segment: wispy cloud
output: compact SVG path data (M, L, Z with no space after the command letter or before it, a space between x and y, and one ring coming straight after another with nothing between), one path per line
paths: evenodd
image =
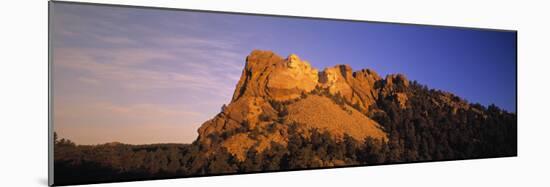
M213 114L219 112L219 107L230 99L244 64L244 56L237 52L239 43L229 37L206 35L198 30L205 31L205 25L189 24L173 24L169 22L153 20L136 20L130 13L122 11L111 11L99 12L89 9L75 10L67 6L67 11L57 11L55 15L53 60L54 66L54 97L56 130L75 133L81 128L88 128L98 133L96 139L80 139L88 143L103 141L98 138L114 127L119 128L136 128L153 130L159 127L169 127L174 126L187 133L186 142L196 136L196 129ZM74 140L79 140L77 136L73 135ZM137 142L135 137L131 141ZM98 16L84 15L93 14Z
M207 48L211 50L231 50L235 48L234 44L229 42L223 41L219 41L206 38L193 37L185 36L174 36L172 37L160 37L156 38L151 42L161 46L176 48L189 48L191 45L194 49L201 48Z
M137 89L141 90L148 89L171 88L185 88L191 90L210 92L222 94L222 96L229 94L227 91L233 89L235 85L231 81L238 79L240 72L235 70L241 70L242 66L226 62L230 58L200 57L200 53L196 53L198 61L190 61L181 59L192 57L190 53L180 54L154 49L113 49L109 50L103 49L61 48L54 49L54 62L56 66L66 68L72 70L86 73L89 77L93 77L95 83L102 82L108 84L114 84L131 89ZM170 61L173 63L182 63L174 66L178 69L167 68L154 70L146 65L158 65L157 61ZM79 80L89 83L91 78L87 78Z

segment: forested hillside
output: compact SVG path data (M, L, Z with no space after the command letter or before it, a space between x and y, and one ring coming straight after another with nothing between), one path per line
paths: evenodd
M198 130L198 138L192 144L170 144L130 145L119 143L110 143L99 145L78 145L66 139L55 140L54 153L55 184L70 184L212 175L224 174L366 165L515 156L517 152L517 116L494 105L485 106L471 103L449 92L431 89L414 81L409 81L403 74L391 75L381 78L372 69L353 72L349 66L341 65L318 71L294 55L284 59L269 51L255 51L248 56L246 65L231 102L223 106L219 114L204 123Z

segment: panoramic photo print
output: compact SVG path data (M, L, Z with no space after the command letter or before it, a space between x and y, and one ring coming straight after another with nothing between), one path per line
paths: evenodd
M358 166L517 156L517 104L516 55L517 33L513 31L354 21L131 7L55 2L50 5L50 33L51 119L53 146L53 181L55 185L63 185L204 176Z

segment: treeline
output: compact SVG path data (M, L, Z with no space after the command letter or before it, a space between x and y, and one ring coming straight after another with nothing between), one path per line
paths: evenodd
M258 153L254 147L249 150L244 161L239 161L222 147L205 147L196 141L192 144L167 144L145 145L109 144L91 146L77 145L68 139L55 140L55 184L69 184L180 177L232 173L238 173L332 167L339 166L386 164L395 163L514 156L517 154L517 118L515 114L504 111L494 105L486 107L479 104L471 104L465 108L431 102L444 92L430 89L413 81L408 87L398 87L399 92L407 93L409 107L401 108L392 97L380 97L372 111L384 111L365 114L379 123L388 135L388 142L370 138L358 141L348 136L336 140L328 132L315 129L311 129L308 137L297 131L299 124L286 124L287 106L290 102L270 102L278 112L277 116L260 116L260 120L265 121L273 120L273 124L268 130L278 129L275 125L288 125L288 145L283 145L272 142L270 148ZM236 133L247 130L248 122L244 121L243 127L235 131L212 135L211 140L218 143ZM317 89L311 94L326 95L340 105L348 104L338 95L332 96L322 89ZM267 133L254 130L249 134ZM453 97L453 101L460 101L459 97ZM302 95L302 99L308 95ZM217 150L208 154L212 150Z
M494 105L486 107L479 104L465 104L469 107L456 107L449 103L443 103L432 102L435 98L447 94L441 91L430 89L413 81L408 87L396 85L395 91L408 94L408 107L401 108L394 98L381 96L372 110L384 111L370 114L365 114L377 121L388 135L388 141L384 142L376 139L368 138L363 141L357 141L347 135L341 140L333 140L328 132L321 132L314 129L311 133L311 137L307 138L298 133L292 131L297 124L285 124L290 126L288 147L273 143L270 149L257 153L251 148L245 162L232 168L238 167L240 172L298 169L353 165L366 165L429 161L484 158L511 156L517 155L517 119L516 114L505 111ZM339 95L329 95L327 90L317 89L310 93L329 97L337 104L342 105L349 104ZM451 102L466 102L455 96L446 96L451 98ZM277 102L276 108L286 108Z
M515 114L504 111L494 105L489 105L487 108L479 104L471 104L466 108L456 107L431 101L439 95L444 95L441 91L430 89L413 81L411 85L404 89L408 96L409 107L402 109L390 98L380 99L376 106L386 112L379 115L371 116L374 120L381 124L389 135L389 151L380 153L386 158L386 162L400 162L478 158L513 156L517 154L517 118ZM459 97L453 96L453 102L461 101Z
M187 170L186 165L196 153L196 146L192 146L187 144L163 144L141 145L132 145L116 143L112 143L99 145L76 145L68 139L55 140L54 153L54 180L56 185L88 183L132 180L143 179L165 178L181 176L181 173L187 174Z

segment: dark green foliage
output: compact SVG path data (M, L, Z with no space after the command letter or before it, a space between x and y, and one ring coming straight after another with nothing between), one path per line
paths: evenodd
M304 92L302 92L299 99L304 99L308 97L308 94Z
M235 158L229 153L225 150L227 149L222 149L222 151L215 154L208 160L208 170L207 168L208 173L233 173L239 170L236 164L237 162Z
M221 140L221 135L216 132L214 133L208 134L208 138L214 143L219 143L222 139ZM223 136L228 136L229 138L229 135L225 135Z
M247 152L247 156L246 159L240 166L240 170L244 172L254 172L261 171L262 169L263 157L254 149L256 148L252 148Z
M331 95L331 99L337 104L340 106L342 106L346 104L346 103L345 99L341 96L340 92L338 92L334 95Z
M273 108L277 111L277 122L282 123L284 123L285 118L288 114L288 112L287 105L296 101L300 99L300 98L295 99L297 100L293 100L282 102L273 100L269 100L269 102Z
M385 162L386 158L386 154L389 153L389 149L388 144L382 142L382 141L368 137L360 148L357 153L358 160L363 164L380 164Z
M269 115L268 115L264 113L263 113L259 115L259 120L262 121L270 121L271 120Z
M284 104L283 106L279 112L278 115L279 113L278 117L281 118L282 118L288 115L288 110L286 106Z
M68 139L62 138L63 139L58 139L58 136L56 132L54 132L54 144L59 147L72 147L76 146L75 143Z
M372 116L374 120L380 123L390 135L389 150L386 154L386 162L399 162L477 158L481 158L505 156L515 156L517 151L517 134L516 115L503 111L492 104L486 109L478 104L472 104L469 110L459 109L454 113L452 108L432 103L430 99L443 92L434 90L428 90L426 86L413 82L407 91L413 93L408 102L413 106L405 109L400 109L395 102L388 100L379 100L377 104L387 115ZM452 100L458 101L461 99L453 95Z
M276 123L272 123L268 125L267 128L267 133L268 133L270 134L275 132L276 130L277 123L276 125Z
M446 105L440 106L428 101L442 92L435 90L428 90L427 87L413 82L410 87L400 90L413 93L409 100L411 107L401 109L391 98L385 99L380 99L374 107L381 109L385 113L376 113L371 117L382 125L389 136L387 143L377 139L367 138L363 142L359 142L348 136L344 137L343 141L339 142L331 138L330 133L313 130L309 139L299 135L296 129L297 124L290 124L289 129L289 142L286 149L278 149L280 157L269 159L269 163L279 163L279 169L294 169L323 167L339 165L374 164L400 163L407 162L497 157L504 156L514 156L517 152L517 134L516 115L502 110L492 104L486 108L478 104L472 104L469 110L460 109L456 111ZM315 94L326 94L323 90L318 88L311 93ZM455 96L450 98L455 102L461 99ZM338 96L333 96L333 100L338 104ZM263 155L255 154L256 160ZM278 151L266 150L272 154Z
M280 170L281 168L281 162L284 157L287 153L287 151L286 147L280 144L271 141L271 145L270 149L266 150L263 151L261 156L262 156L264 161L262 165L263 170L268 171L273 171Z
M192 173L186 173L186 163L190 163L194 156L189 156L197 153L197 147L188 145L178 144L135 145L117 144L107 144L94 146L76 145L67 140L63 141L59 140L55 145L54 150L54 168L56 184L74 184L86 182L104 182L120 180L129 180L153 178L163 178L176 176L180 176Z
M396 86L402 91L407 93L410 107L402 108L391 98L380 97L370 109L377 112L368 114L370 118L378 122L389 136L387 141L370 138L358 141L347 135L337 140L326 130L310 129L306 132L295 123L290 124L285 120L288 114L287 105L300 99L306 98L308 94L303 94L299 99L284 102L268 101L277 112L276 122L267 115L262 114L259 118L263 122L273 121L265 128L251 128L249 121L243 121L240 128L234 130L210 134L207 138L211 139L212 145L205 145L198 142L191 144L172 144L138 145L115 144L91 146L83 146L66 139L59 139L54 133L55 180L57 184L66 184L174 177L243 172L269 171L356 165L369 165L410 162L513 156L517 155L517 118L515 114L504 111L492 104L487 107L478 104L470 104L469 109L458 109L445 105L439 105L431 100L444 93L436 90L430 90L425 86L413 81L409 87ZM231 154L219 146L223 141L237 133L247 132L252 139L256 139L262 135L283 131L280 125L289 126L284 134L288 134L288 142L287 146L272 142L268 149L258 152L253 148L248 150L245 160L239 161ZM327 96L344 108L348 103L338 94L331 96L327 90L318 87L309 94ZM451 95L451 101L459 102L460 98ZM353 108L360 109L358 104Z

